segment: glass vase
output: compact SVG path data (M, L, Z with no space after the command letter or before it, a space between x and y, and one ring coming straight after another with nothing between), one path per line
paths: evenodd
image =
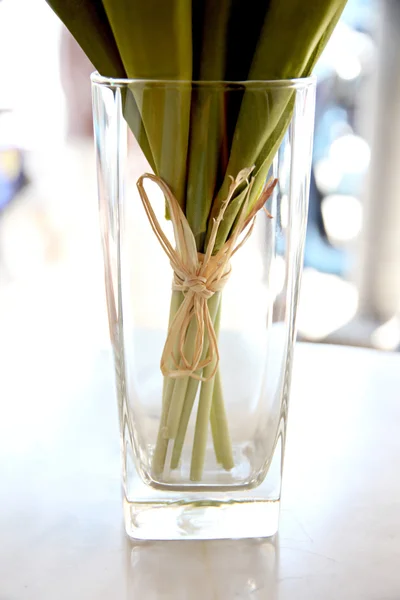
M115 364L123 464L124 515L127 535L136 539L194 539L268 537L277 532L296 318L306 226L314 115L315 82L312 78L282 81L210 82L115 80L92 75L93 104L101 227L109 323Z

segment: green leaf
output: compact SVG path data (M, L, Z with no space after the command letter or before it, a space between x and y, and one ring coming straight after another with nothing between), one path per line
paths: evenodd
M99 73L105 77L116 78L126 78L126 73L106 14L101 0L46 0L63 22ZM132 95L128 90L122 89L123 112L128 125L136 137L150 165L154 167L154 163L146 133L143 128L140 115Z
M255 165L252 200L262 186L276 151L289 123L293 108L293 91L286 88L257 92L253 89L225 93L197 88L191 94L191 85L187 83L159 87L155 80L221 80L250 79L257 80L297 78L309 75L332 32L345 5L345 0L321 0L307 4L302 0L192 0L57 0L47 1L66 25L100 73L108 77L142 79L151 81L134 84L122 92L124 116L155 173L168 183L186 213L200 249L204 246L205 234L227 193L231 176L235 177L242 168ZM232 207L225 217L228 234L235 220Z
M190 138L188 157L188 171L186 195L186 215L197 241L198 250L203 250L205 233L210 210L216 187L219 162L226 136L225 99L225 90L223 85L214 85L193 88L192 95ZM201 24L193 22L194 29L199 46L195 55L194 71L200 80L209 81L218 81L223 79L225 69L227 25L230 12L231 0L222 0L218 3L213 0L205 0L203 7L203 14L196 13L196 18ZM201 34L197 31L202 28Z
M191 5L187 0L118 0L102 0L127 74L129 78L151 80L191 80L192 70ZM190 116L190 98L191 88L189 84L181 84L165 86L145 82L132 84L131 89L137 103L153 156L156 174L162 178L170 187L181 205L184 207L188 140Z
M127 87L121 87L121 93L124 117L131 131L135 137L153 171L156 171L156 166L142 118L132 90Z
M345 0L325 0L306 7L301 0L272 0L261 35L249 77L254 80L283 79L308 76L325 45L345 5ZM242 168L256 165L257 184L253 188L252 198L265 180L274 155L289 124L293 108L292 103L293 90L279 86L266 92L249 87L243 99L232 143L230 158L225 178L212 209L212 217L218 214L219 208L226 196L229 186L229 176L234 176ZM209 238L211 225L209 221L207 236ZM222 244L224 240L218 236L218 245Z
M118 48L116 43L101 0L47 0L47 2L71 33L100 74L108 77L119 78L126 78L126 72L123 65Z
M254 202L260 193L265 184L272 161L286 132L293 114L294 104L294 97L292 96L288 102L282 115L278 123L273 132L269 137L263 149L259 155L256 162L255 177L255 182L253 186L249 205L251 209ZM312 72L314 67L333 31L342 13L343 7L341 5L334 15L311 56L302 76L307 78Z

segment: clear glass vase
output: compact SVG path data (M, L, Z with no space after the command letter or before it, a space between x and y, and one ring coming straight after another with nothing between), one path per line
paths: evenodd
M125 521L128 536L137 539L192 539L266 537L277 532L296 316L306 225L313 128L315 85L314 79L259 82L199 82L112 80L93 74L92 81L100 213L109 321L115 362L122 447ZM187 234L185 220L194 234ZM232 246L218 253L230 241Z

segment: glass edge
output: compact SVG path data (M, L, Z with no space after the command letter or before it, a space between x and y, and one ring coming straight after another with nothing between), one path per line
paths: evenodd
M216 87L221 85L228 86L243 86L251 88L271 87L280 88L302 89L306 87L315 85L317 77L314 75L302 78L297 78L270 80L258 80L226 81L220 80L210 81L183 80L165 79L156 80L154 79L146 79L114 78L102 76L96 70L91 74L90 78L93 85L109 87L122 87L135 84L139 85L154 84L166 85L170 84L173 86L177 84L182 85L198 85L206 87Z

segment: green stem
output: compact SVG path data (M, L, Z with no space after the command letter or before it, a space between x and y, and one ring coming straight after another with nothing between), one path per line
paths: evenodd
M181 415L177 435L174 442L173 450L171 460L171 469L176 469L178 468L188 425L199 385L200 381L190 377Z
M218 424L216 419L215 406L215 402L213 401L211 406L210 417L211 430L213 443L216 460L218 464L222 465L223 459L222 461L223 453L222 448L219 437L218 432Z
M177 434L175 439L171 461L171 468L175 469L178 467L187 430L188 425L199 385L200 381L190 377L189 380L179 423ZM208 306L212 320L214 323L219 312L220 298L220 293L217 293L212 296L208 302ZM208 349L208 342L206 339L201 360L205 359Z
M190 417L193 407L200 381L191 377L186 392L185 401L182 410L178 431L176 436L171 461L171 469L177 469L181 458L182 450L185 439ZM220 300L221 294L218 293L211 297L208 303L208 309L210 312L211 319L215 325L216 332L218 326L216 322L219 312ZM208 348L208 343L206 339L204 346L203 353L201 360L204 360L207 354ZM197 374L200 375L200 370Z
M164 471L169 441L174 438L174 443L171 461L171 468L176 469L179 464L189 422L200 381L191 377L186 377L175 379L167 376L164 380L162 413L153 460L153 471L155 475L159 475ZM214 378L210 381L202 383L195 433L195 437L192 456L191 479L196 482L201 479L204 463L205 452L207 440L208 422L210 418L214 446L217 460L227 471L234 467L231 444L222 392L219 369ZM208 301L211 319L215 324L215 331L218 338L219 330L221 305L219 292ZM194 319L190 325L185 344L185 352L189 358L193 348L196 331ZM178 309L182 300L182 294L174 295L171 301L170 322ZM208 343L206 339L203 351L202 361L208 352ZM210 364L204 371L205 376L213 370Z
M203 473L206 452L208 433L208 426L213 397L215 375L211 379L202 382L197 414L191 464L190 477L191 481L200 481ZM203 372L204 379L208 379L211 375L216 363L216 358L204 369ZM215 319L215 329L218 333L220 322L220 309L219 306Z
M157 438L152 461L152 468L154 475L158 476L163 473L168 446L169 439L166 436L166 423L175 381L169 378L164 378L163 398L162 411L160 425L158 431Z
M163 472L168 445L168 440L166 437L166 424L175 382L174 378L164 377L163 385L162 410L161 419L152 461L152 469L155 476L159 475ZM169 318L169 327L173 319L183 300L183 293L174 291L171 297L171 300Z
M213 439L217 460L223 467L226 470L231 470L234 466L231 440L223 398L220 370L218 369L214 379L214 384L211 415L211 424Z
M176 380L169 408L166 426L166 430L165 435L170 439L175 439L177 435L180 420L188 386L190 377L179 377ZM184 351L187 358L191 360L193 356L197 330L197 324L194 316L190 322L184 346ZM208 301L211 319L214 320L218 306L219 298L219 294L214 294ZM204 345L202 358L205 357L208 349L205 341Z
M210 421L214 450L216 458L217 463L222 465L222 461L223 451L218 432L218 424L216 419L215 408L215 404L214 399L211 405L210 416ZM216 319L216 323L215 332L218 340L219 338L221 316L221 303L220 303ZM214 394L214 387L213 389L213 396Z
M208 433L208 426L213 396L214 382L214 377L208 381L202 383L199 401L196 421L194 441L193 443L191 464L190 477L191 481L200 481L203 473L206 452ZM215 362L204 369L203 373L205 377L210 375L215 364Z
M189 377L183 377L175 378L175 384L173 389L173 393L170 399L170 404L167 419L165 435L168 439L175 439L178 431L179 423L184 403L189 381ZM194 346L197 329L195 318L192 318L188 331L184 346L184 351L189 360L191 360Z

